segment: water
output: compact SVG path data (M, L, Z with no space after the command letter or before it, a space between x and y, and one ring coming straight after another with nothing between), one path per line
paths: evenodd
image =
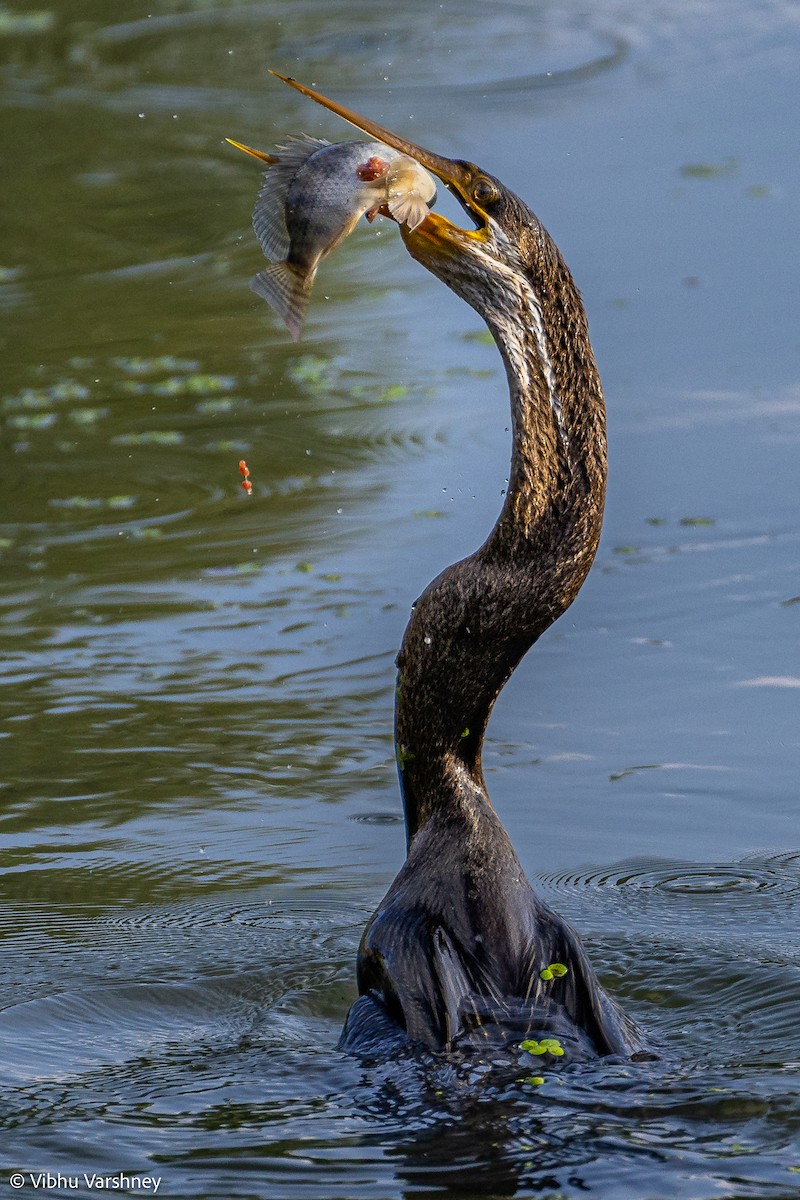
M800 1165L800 854L797 795L798 582L797 466L800 412L795 246L798 11L790 4L522 4L279 4L117 3L64 0L56 7L21 3L0 17L4 155L10 184L0 247L2 325L0 596L3 608L0 1180L22 1171L25 1190L91 1194L82 1173L161 1178L161 1196L395 1199L402 1196L794 1197ZM596 1065L553 1074L538 1088L471 1063L413 1060L366 1067L336 1054L361 928L404 856L391 738L393 659L412 600L436 571L480 542L499 507L509 454L503 374L474 314L410 261L391 228L365 227L320 272L304 342L297 348L246 285L261 259L248 225L258 172L222 142L226 134L265 149L287 131L345 137L347 128L264 75L267 65L290 72L439 151L476 159L527 198L559 242L584 292L608 399L612 474L603 543L581 598L535 649L504 693L492 722L485 761L492 795L538 890L581 928L603 981L663 1048L657 1063ZM252 498L239 490L238 458L251 466Z

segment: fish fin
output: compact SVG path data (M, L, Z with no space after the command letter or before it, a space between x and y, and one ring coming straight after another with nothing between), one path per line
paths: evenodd
M390 196L387 203L392 216L401 224L405 224L411 231L415 230L425 219L429 214L429 207L419 194L411 192L395 197Z
M300 166L317 151L330 144L325 140L303 135L300 137L291 137L286 144L277 146L278 155L265 174L263 184L259 192L253 214L253 227L265 255L271 262L280 262L288 257L290 246L290 237L286 226L285 205L290 186Z
M284 321L295 343L300 340L308 304L310 291L315 272L307 273L292 264L282 262L267 267L252 278L250 282L251 289L268 303Z
M277 154L277 161L274 165L290 165L295 171L312 153L332 144L325 139L318 138L305 134L299 135L290 135L287 142L276 146Z

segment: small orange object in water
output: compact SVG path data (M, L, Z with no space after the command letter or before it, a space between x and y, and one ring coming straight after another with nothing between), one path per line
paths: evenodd
M248 494L252 494L252 484L249 478L250 473L245 460L243 458L239 463L239 468L240 472L243 477L242 488Z

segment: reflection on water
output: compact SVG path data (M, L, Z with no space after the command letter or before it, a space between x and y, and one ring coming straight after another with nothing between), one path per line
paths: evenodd
M640 1196L794 1196L799 1158L798 973L796 449L800 435L793 240L799 191L787 114L797 111L797 21L791 5L601 4L430 5L205 3L105 4L75 0L0 12L1 131L13 186L0 239L3 376L0 384L1 834L0 1169L162 1173L168 1195L203 1196ZM537 647L500 699L485 756L492 792L536 887L582 929L604 982L659 1043L658 1062L585 1065L525 1084L530 1066L416 1058L362 1065L336 1054L361 928L404 855L391 738L393 659L411 602L434 573L482 539L500 504L508 456L503 370L470 312L409 260L392 229L366 226L321 271L304 343L296 348L246 286L261 257L248 223L259 175L224 145L226 134L263 146L289 132L348 137L347 129L264 75L267 65L285 69L439 151L480 160L529 200L555 234L584 291L608 394L612 471L604 545L580 601ZM242 456L255 486L249 498L239 488Z

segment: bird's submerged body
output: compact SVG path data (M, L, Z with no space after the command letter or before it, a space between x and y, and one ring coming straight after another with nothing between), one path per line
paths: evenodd
M419 1045L438 1052L521 1046L551 1064L607 1055L633 1056L646 1049L642 1034L601 987L576 931L534 893L486 790L481 763L482 740L496 698L525 653L574 600L591 566L601 532L606 476L605 407L581 298L558 249L530 209L497 180L470 163L441 158L288 79L297 89L414 160L443 181L476 225L464 230L434 213L401 233L411 255L478 311L487 323L502 356L509 385L512 422L512 460L506 496L496 524L479 550L442 571L415 603L397 661L395 738L408 841L407 860L364 932L358 956L358 998L348 1014L340 1045L349 1052L380 1057L398 1046Z
M358 970L361 997L351 1009L341 1040L342 1048L368 1055L380 1052L387 1039L387 1017L391 1020L396 1044L419 1043L435 1050L487 1052L516 1047L525 1040L557 1039L567 1061L579 1061L605 1054L629 1055L641 1048L636 1031L599 985L576 932L536 896L489 801L465 779L465 792L474 793L465 820L433 819L414 839L404 866L366 930L360 948ZM554 963L567 969L556 976L548 970Z

